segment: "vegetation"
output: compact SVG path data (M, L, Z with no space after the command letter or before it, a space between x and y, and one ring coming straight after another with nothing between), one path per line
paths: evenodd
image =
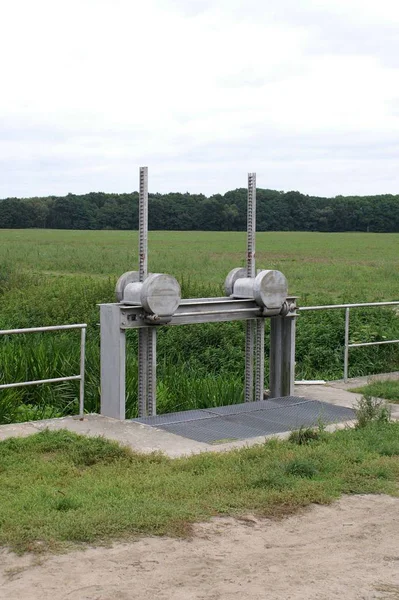
M3 232L0 239L0 329L83 322L88 323L85 406L88 411L99 411L99 302L114 302L114 287L117 277L137 264L137 232L105 232L13 230ZM393 234L350 234L286 233L258 233L257 240L257 266L277 268L287 275L291 294L298 295L300 305L308 305L396 299L398 295L397 274L399 269L398 236ZM160 329L158 337L158 408L160 412L238 402L242 400L244 361L244 333L242 323L222 323ZM150 232L150 270L173 273L181 284L184 297L221 295L224 278L231 268L243 265L245 252L245 233L183 232ZM0 383L38 379L79 373L79 332L0 336ZM344 311L302 313L298 321L297 350L297 379L335 379L343 377ZM0 423L63 415L77 412L78 382L0 391ZM399 319L396 310L386 309L357 309L351 312L350 342L374 341L399 338ZM350 350L350 376L398 370L398 348L394 344ZM127 416L136 417L137 393L136 333L128 332L127 393Z
M371 422L388 423L391 418L391 412L390 408L384 400L367 395L364 395L361 399L356 402L355 409L356 419L357 421L356 426L359 428L365 427Z
M257 189L258 231L324 231L399 232L399 195L389 195L324 198L304 195L296 191L284 192L273 190ZM85 195L69 194L63 197L30 198L26 199L8 198L0 201L0 228L17 228L90 229L116 229L129 230L138 228L138 193L114 194L93 192ZM149 194L150 207L149 224L151 229L160 230L239 231L246 230L246 189L241 188L222 195L216 194L208 198L202 194L177 193L161 194Z
M389 400L390 403L399 403L399 380L389 380L387 381L374 381L370 383L366 386L359 388L354 388L350 389L351 392L360 393L364 394L365 396Z
M219 515L243 516L250 513L266 517L280 517L312 503L328 503L345 493L386 493L398 495L397 479L399 475L399 423L371 423L365 428L341 430L301 444L272 440L262 445L220 454L205 454L173 460L157 454L140 455L102 438L88 438L65 431L52 432L46 431L24 438L10 438L0 443L0 543L17 551L40 551L62 549L71 544L104 542L112 538L125 538L141 534L163 535L187 535L190 531L190 524Z
M295 430L291 432L288 438L290 442L300 445L304 445L314 441L322 439L325 433L325 427L321 422L318 428L301 426L298 430Z

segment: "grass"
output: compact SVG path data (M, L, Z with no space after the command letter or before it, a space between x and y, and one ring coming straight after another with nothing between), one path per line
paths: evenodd
M357 393L361 393L372 397L385 399L392 403L399 403L399 380L389 380L385 381L374 381L363 387L350 389L351 392Z
M220 454L206 454L173 460L157 454L140 455L102 438L86 438L64 430L56 432L45 431L25 438L11 438L0 442L0 544L18 552L66 549L70 544L103 543L113 539L127 539L141 534L182 536L190 534L190 524L219 515L241 516L250 513L265 517L280 517L313 503L327 504L344 493L385 493L398 495L399 457L399 423L372 423L364 428L340 430L332 434L325 433L305 444L272 440L263 445Z
M279 232L262 232L257 234L257 267L280 269L288 277L290 293L300 295L302 304L349 301L366 301L395 299L398 293L397 276L399 265L399 234ZM94 277L98 280L118 277L124 272L137 267L138 232L118 231L9 230L2 230L0 245L0 264L12 263L19 270L52 276ZM151 231L149 235L149 266L152 271L171 273L179 279L201 287L201 281L213 286L214 290L221 290L225 278L230 269L245 264L246 233L242 232L189 232Z
M137 232L114 231L2 230L0 242L0 329L80 322L88 322L86 385L86 409L97 412L99 408L99 302L114 302L114 288L117 277L137 265ZM397 273L399 269L399 234L344 234L266 232L257 234L257 263L259 267L280 269L288 277L290 294L299 295L299 305L305 305L398 299ZM242 400L244 360L244 331L242 323L220 323L183 327L161 328L158 333L158 409L159 413L222 404L231 404ZM225 277L232 268L243 265L245 260L245 232L150 232L149 263L151 271L171 272L180 281L184 298L221 295ZM0 337L0 383L77 374L79 366L79 332ZM298 379L339 379L343 376L344 311L301 313L297 326L296 373ZM77 413L78 383L70 382L55 386L42 386L0 391L0 423ZM350 343L399 338L399 319L397 309L365 309L351 310ZM357 376L399 370L399 357L395 344L351 349L349 376ZM127 416L134 417L137 411L137 335L131 331L128 336L127 373ZM266 375L268 368L268 322L266 340Z

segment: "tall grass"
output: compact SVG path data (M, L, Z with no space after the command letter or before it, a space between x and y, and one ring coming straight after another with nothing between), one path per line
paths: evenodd
M99 316L98 303L114 301L114 287L117 276L136 263L134 235L124 232L14 232L3 232L0 244L0 328L24 327L81 322L88 323L85 405L88 411L99 411ZM290 293L299 293L301 305L343 302L393 300L399 297L398 275L399 255L391 246L399 242L399 236L383 235L280 234L258 235L258 265L282 269L290 283ZM158 333L158 411L164 412L242 401L242 381L244 366L244 332L242 323L220 323L180 327L161 328ZM224 278L229 269L242 264L245 234L150 232L150 269L173 273L181 284L183 297L221 296ZM65 376L79 373L79 332L0 337L0 383ZM337 379L343 376L344 311L301 313L298 320L297 335L297 379ZM0 391L0 423L77 413L79 382ZM399 335L399 313L389 308L379 309L356 309L351 311L350 342L397 339ZM398 347L388 345L350 350L350 377L399 369ZM135 417L137 408L137 334L128 332L127 373L127 416ZM268 353L268 335L266 335L266 357Z

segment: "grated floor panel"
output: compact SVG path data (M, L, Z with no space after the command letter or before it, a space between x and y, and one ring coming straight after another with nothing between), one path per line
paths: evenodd
M305 426L315 426L319 423L329 424L347 421L354 419L354 411L348 408L315 400L311 400L299 397L289 396L288 397L274 398L270 400L197 410L185 411L135 419L133 421L149 425L187 438L206 443L215 444L267 435L289 431Z

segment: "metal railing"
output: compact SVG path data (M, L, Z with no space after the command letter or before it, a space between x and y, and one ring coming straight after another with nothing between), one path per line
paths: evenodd
M81 329L80 352L80 373L77 375L29 381L4 384L0 384L0 390L5 389L35 385L50 383L55 383L67 381L78 380L80 381L79 401L79 416L83 418L84 410L84 386L85 364L85 356L86 334L87 324L73 324L69 325L65 325L41 327L18 329L4 330L0 330L0 335L8 335L32 333L71 330Z
M360 303L354 304L321 305L320 306L300 307L297 310L304 311L329 310L332 309L345 309L345 331L344 354L344 382L347 382L348 378L349 356L349 349L352 348L377 345L382 345L395 343L399 343L399 339L395 340L389 340L358 343L350 344L349 341L350 313L351 308L373 307L392 306L399 306L399 301L390 301L388 302Z

